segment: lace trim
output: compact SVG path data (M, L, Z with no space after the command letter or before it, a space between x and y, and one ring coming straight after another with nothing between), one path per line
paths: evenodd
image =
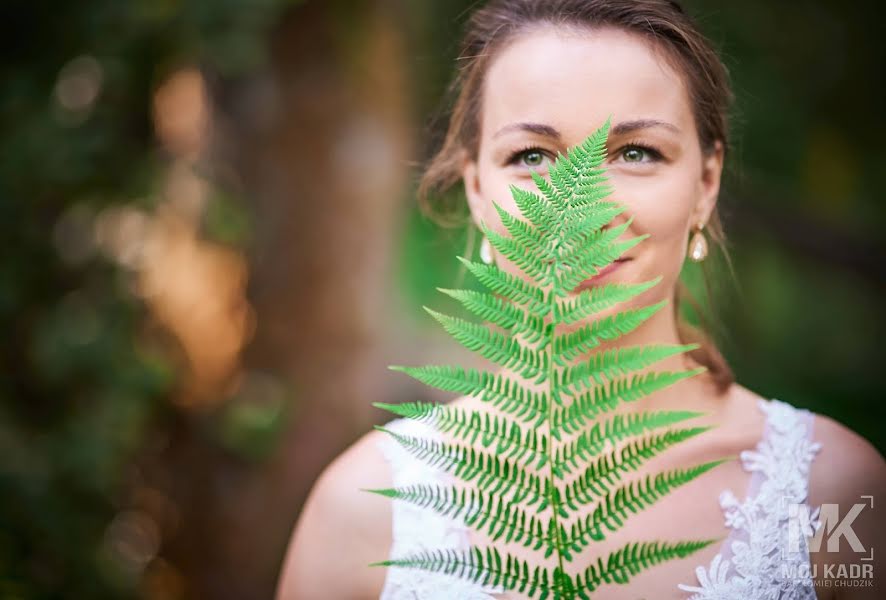
M817 600L809 566L809 553L805 538L801 535L799 552L789 552L787 542L790 504L803 504L808 512L808 477L811 463L822 444L812 442L812 414L775 399L768 401L758 400L758 406L766 414L767 432L754 450L743 451L740 455L744 469L758 475L759 489L740 502L731 490L722 491L719 500L724 513L726 526L732 529L725 548L713 558L709 567L700 566L695 570L699 586L679 584L678 589L694 593L689 600L746 600L750 598L764 600ZM811 535L820 525L818 507L802 527L804 535Z

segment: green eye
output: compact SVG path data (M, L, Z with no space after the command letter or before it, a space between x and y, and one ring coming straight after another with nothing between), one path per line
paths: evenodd
M512 152L508 157L506 161L506 165L522 168L539 169L546 167L546 159L550 158L549 153L538 147L523 147Z
M623 154L624 157L627 162L641 162L644 155L645 151L639 148L635 147L626 148Z
M524 164L535 167L539 166L543 163L544 157L542 153L538 151L533 150L525 153L524 156Z

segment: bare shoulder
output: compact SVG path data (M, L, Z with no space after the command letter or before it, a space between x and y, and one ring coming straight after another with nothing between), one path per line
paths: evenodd
M828 498L833 498L850 493L861 483L869 485L877 482L881 488L886 484L886 461L877 449L868 440L837 420L823 414L813 413L813 441L822 444L812 464L810 475L810 494L816 493ZM750 422L742 418L749 414L757 414L756 405L767 398L735 383L730 389L726 406L729 420L740 424L742 430Z
M378 598L383 587L386 569L382 567L369 567L370 563L386 559L391 545L391 503L389 499L363 490L391 487L390 469L379 446L384 432L373 431L366 434L340 454L321 474L312 488L292 535L278 586L277 600L312 600L316 598Z
M830 417L818 413L814 414L813 439L821 445L810 472L810 501L833 502L857 500L860 494L882 492L886 489L886 461L877 449L866 439L845 425Z
M820 507L822 525L819 531L823 536L809 556L821 579L819 597L840 600L855 600L883 598L886 591L886 560L873 553L873 547L886 537L886 460L868 440L837 420L821 414L814 414L813 440L821 444L809 474L809 506ZM838 570L840 565L850 568L866 569L859 580L866 581L867 585L845 586L846 575Z
M821 445L812 464L809 476L810 504L856 500L859 495L886 491L886 461L881 454L868 440L837 420L823 414L813 413L813 440ZM754 407L767 398L735 383L730 390L725 408L728 420L738 425L738 431L760 426L747 416L760 414Z

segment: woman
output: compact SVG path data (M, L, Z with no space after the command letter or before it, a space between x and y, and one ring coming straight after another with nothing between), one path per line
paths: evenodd
M661 0L498 0L476 11L468 24L455 90L459 92L443 147L428 166L421 188L422 194L463 181L473 220L505 233L492 201L517 214L508 186L533 189L532 168L543 175L556 156L582 141L612 115L606 167L615 191L610 198L628 207L616 222L635 217L624 237L649 234L647 240L628 251L616 268L585 283L647 281L662 274L662 281L627 304L640 306L675 298L680 292L678 278L684 259L704 259L707 233L715 242L723 243L716 204L728 141L727 113L731 98L726 69L677 2ZM728 456L733 458L635 515L621 529L572 561L581 566L632 541L698 539L722 539L687 557L655 565L623 584L604 585L595 598L794 598L847 599L884 597L883 574L876 562L871 586L847 585L832 564L863 564L848 530L840 545L784 554L770 542L787 538L789 527L814 507L836 504L841 518L866 496L885 502L886 463L870 443L835 421L759 395L734 382L728 366L715 348L680 322L675 310L660 310L643 325L617 340L618 345L703 341L700 349L656 364L658 370L677 370L704 365L707 371L640 400L624 410L679 409L705 413L699 423L715 427L642 465L640 475ZM280 597L296 599L333 598L512 598L521 596L416 569L368 567L368 563L405 556L416 549L484 545L484 537L437 515L358 490L443 480L444 476L408 456L383 433L372 431L330 464L315 486L294 533L280 585ZM882 515L867 507L850 525L865 550L886 535ZM425 434L414 421L395 420L390 429ZM468 409L491 410L475 398L463 397L452 402ZM486 259L519 276L518 268L487 252ZM537 563L538 554L518 548L512 552ZM826 528L832 530L837 522L828 512Z

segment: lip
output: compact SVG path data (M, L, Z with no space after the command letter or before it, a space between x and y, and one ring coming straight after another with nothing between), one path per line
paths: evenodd
M628 258L626 259L617 259L612 263L603 269L596 275L583 281L577 286L576 291L581 291L599 283L608 278L611 274L619 269L623 265L632 259Z

